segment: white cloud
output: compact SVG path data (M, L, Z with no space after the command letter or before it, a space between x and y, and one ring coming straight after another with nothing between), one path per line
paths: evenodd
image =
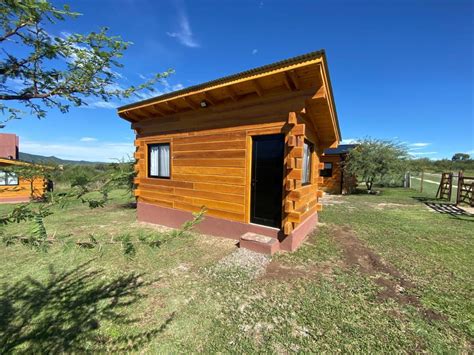
M79 140L82 142L93 142L97 141L97 139L92 137L83 137Z
M144 91L135 93L135 96L139 98L140 100L144 100L159 96L164 94L183 89L184 87L183 83L170 84L166 79L162 79L161 82L163 86L163 90Z
M96 109L94 108L111 109L116 109L119 105L115 103L106 101L97 101L95 102L91 102L87 103L87 106L80 106L83 108Z
M431 155L438 154L438 152L408 152L412 155L416 155L414 156L421 155Z
M411 147L426 147L432 144L430 143L413 143L408 145Z
M54 143L38 141L23 141L21 145L21 151L28 153L46 156L55 156L62 159L73 160L82 160L93 161L112 162L118 159L126 159L129 157L133 156L134 147L133 142L126 143L122 142L94 142L90 141L85 144L75 143L77 144L59 143Z
M258 49L253 49L252 51L252 55L254 55L258 53Z
M156 90L152 91L148 91L136 92L135 95L137 97L141 100L144 100L152 98L164 94L164 92Z
M196 48L201 46L194 38L192 30L186 13L183 4L178 4L178 18L179 32L166 32L169 37L176 38L182 45L192 48Z
M348 139L343 139L341 140L341 144L354 144L358 142L358 140L353 138L346 138Z

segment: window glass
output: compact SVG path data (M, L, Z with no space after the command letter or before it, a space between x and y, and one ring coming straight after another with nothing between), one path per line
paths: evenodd
M320 172L320 176L325 177L332 177L333 164L331 162L328 162L324 163L324 170L323 168Z
M170 178L170 143L165 143L163 144L157 144L149 145L149 154L148 158L149 166L149 177L155 177Z
M6 173L2 171L0 171L0 185L6 185Z
M302 184L310 184L311 182L311 175L312 155L313 147L311 143L305 140L303 149L304 149L303 153L302 180Z
M18 176L14 173L8 173L6 174L7 180L7 185L18 185Z

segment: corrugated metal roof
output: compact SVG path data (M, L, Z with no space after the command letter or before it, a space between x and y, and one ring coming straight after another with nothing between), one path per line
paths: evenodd
M118 111L132 108L156 101L159 101L186 94L190 92L202 90L208 87L211 87L247 77L256 75L288 66L319 58L326 54L322 48L321 50L315 51L305 54L269 64L234 74L210 81L165 94L119 107Z
M324 150L324 154L327 155L335 155L346 154L350 152L350 150L354 149L358 144L342 144L335 148L329 148Z

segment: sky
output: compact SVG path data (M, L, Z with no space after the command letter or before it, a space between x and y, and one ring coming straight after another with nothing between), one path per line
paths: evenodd
M367 137L396 140L406 145L413 157L450 158L455 152L465 152L474 155L473 72L473 2L458 0L435 1L421 0L335 0L329 1L209 0L205 1L151 0L77 0L69 2L73 10L83 14L79 18L58 23L49 29L54 34L97 31L102 26L110 27L110 33L133 43L121 61L125 67L119 70L122 85L139 84L156 73L172 68L176 72L162 84L158 84L153 95L146 92L130 101L135 101L196 84L319 49L326 50L336 105L344 143ZM20 151L75 160L108 161L124 158L132 155L134 135L129 123L118 117L115 107L131 102L127 100L107 102L98 99L90 101L88 108L73 108L65 115L53 109L43 121L29 115L8 124L0 133L17 133L20 137ZM61 6L64 1L52 1Z

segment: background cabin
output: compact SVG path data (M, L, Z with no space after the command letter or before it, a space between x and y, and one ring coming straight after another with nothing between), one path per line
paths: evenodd
M17 173L10 171L12 167L27 167L33 165L19 160L19 137L14 134L1 133L0 136L0 203L11 203L28 202L32 198L36 199L44 196L46 189L46 179L39 177L30 178L19 176Z
M320 159L325 148L337 146L341 137L324 50L303 55L118 108L118 114L131 123L136 133L135 143L137 215L139 220L175 227L192 218L191 212L199 211L202 206L207 207L206 219L197 227L204 233L240 239L240 245L264 252L296 249L317 223L317 212L322 209L317 199L321 196Z
M323 165L323 169L319 172L323 179L321 188L326 192L334 194L348 194L353 192L357 185L357 180L355 176L343 172L342 165L348 153L358 145L355 144L348 144L344 145L339 145L338 147L325 149L320 161Z

